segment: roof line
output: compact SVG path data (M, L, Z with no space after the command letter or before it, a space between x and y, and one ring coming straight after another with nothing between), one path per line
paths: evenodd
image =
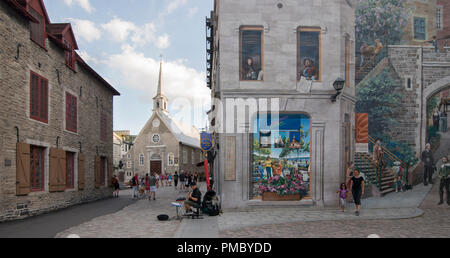
M79 64L85 68L90 72L103 84L113 92L114 96L120 96L120 93L112 86L102 77L93 69L80 57L78 53L75 52L76 56L76 59Z

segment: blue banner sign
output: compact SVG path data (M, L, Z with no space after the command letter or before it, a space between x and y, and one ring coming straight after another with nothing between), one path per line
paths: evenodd
M213 135L211 133L203 132L200 134L201 138L201 148L205 151L210 151L213 147Z

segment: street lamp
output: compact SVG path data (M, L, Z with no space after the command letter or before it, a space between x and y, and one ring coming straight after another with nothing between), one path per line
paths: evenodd
M343 89L345 84L345 80L339 77L333 84L334 89L338 92L337 93L331 97L332 102L336 102L337 98L341 93L342 89Z

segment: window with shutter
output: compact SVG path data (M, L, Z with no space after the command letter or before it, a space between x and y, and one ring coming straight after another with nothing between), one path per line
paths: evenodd
M41 122L48 123L48 80L44 78L33 72L31 72L30 81L30 118Z
M77 133L77 98L71 94L70 93L66 93L66 130L76 133Z
M31 191L33 192L44 191L44 162L45 148L35 146L31 146L30 151L30 173Z
M74 187L74 166L75 154L71 152L66 152L66 188L69 189L73 189Z
M29 13L38 21L37 23L33 22L30 22L30 26L31 40L33 41L40 46L45 48L45 36L44 38L45 32L45 22L44 17L31 7L29 9Z

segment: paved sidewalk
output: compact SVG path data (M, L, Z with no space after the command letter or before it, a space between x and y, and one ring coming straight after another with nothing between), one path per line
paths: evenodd
M174 220L163 222L157 220L157 215L166 214L170 216L175 216L175 208L170 205L178 196L186 196L185 192L180 192L171 187L159 188L156 195L157 200L142 199L118 212L109 215L96 218L90 221L61 232L57 234L56 238L65 238L71 234L75 234L82 238L172 238L180 225L180 220Z
M361 216L357 217L354 214L354 204L348 203L346 212L342 213L339 209L324 209L312 207L297 207L275 208L268 208L256 207L246 211L228 211L217 217L207 217L203 220L196 221L190 220L183 220L182 224L174 237L181 238L190 238L194 237L205 238L215 238L223 236L223 232L267 225L268 226L289 223L295 223L327 221L341 221L345 222L352 221L387 220L407 219L419 217L424 215L424 211L419 207L426 197L432 188L432 186L428 186L418 185L411 191L400 193L393 193L381 198L373 197L363 200Z

